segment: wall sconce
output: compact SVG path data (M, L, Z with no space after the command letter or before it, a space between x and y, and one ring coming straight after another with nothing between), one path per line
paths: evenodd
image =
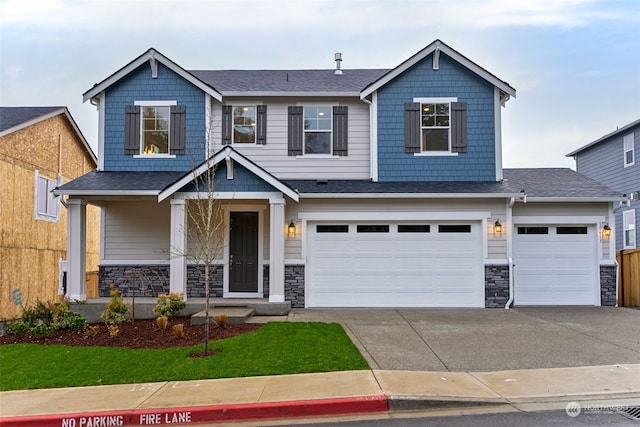
M494 224L494 233L496 234L500 234L502 231L502 225L499 220L496 220Z
M610 236L612 231L608 224L605 224L602 229L602 235L603 239L608 239Z
M292 219L287 228L288 236L291 238L295 237L296 228L295 224Z

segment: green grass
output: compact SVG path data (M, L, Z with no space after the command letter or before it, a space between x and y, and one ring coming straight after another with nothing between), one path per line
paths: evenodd
M254 332L210 343L210 350L222 350L218 354L205 358L188 358L189 353L203 350L203 345L186 348L156 350L95 347L46 346L35 344L17 344L0 346L0 391L11 390L185 380L240 377L253 376L368 369L367 363L350 340L340 325L320 323L271 322Z

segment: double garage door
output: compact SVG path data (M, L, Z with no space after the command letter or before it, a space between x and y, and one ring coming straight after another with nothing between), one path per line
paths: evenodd
M306 295L308 307L484 307L484 277L481 222L460 223L438 222L423 223L391 222L334 222L330 223L312 222L308 223Z
M597 233L596 226L576 225L516 225L514 236L514 305L599 305L599 267L597 255Z

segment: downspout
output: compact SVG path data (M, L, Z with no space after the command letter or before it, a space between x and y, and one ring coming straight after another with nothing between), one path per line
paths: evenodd
M513 235L514 227L512 221L512 208L515 202L515 198L511 197L507 204L507 250L508 265L509 285L509 298L505 305L505 309L509 309L513 302L514 288L514 277L513 250Z

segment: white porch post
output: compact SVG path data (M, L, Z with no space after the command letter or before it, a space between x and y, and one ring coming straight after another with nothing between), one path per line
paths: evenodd
M67 295L72 300L86 301L86 207L87 203L86 200L76 199L68 199L67 202L67 258L68 262L67 281Z
M284 229L285 225L284 212L284 200L270 201L270 244L269 289L269 302L284 302Z
M185 199L171 199L170 249L170 292L175 293L183 293L186 301L186 280L187 276L186 249L186 232Z

